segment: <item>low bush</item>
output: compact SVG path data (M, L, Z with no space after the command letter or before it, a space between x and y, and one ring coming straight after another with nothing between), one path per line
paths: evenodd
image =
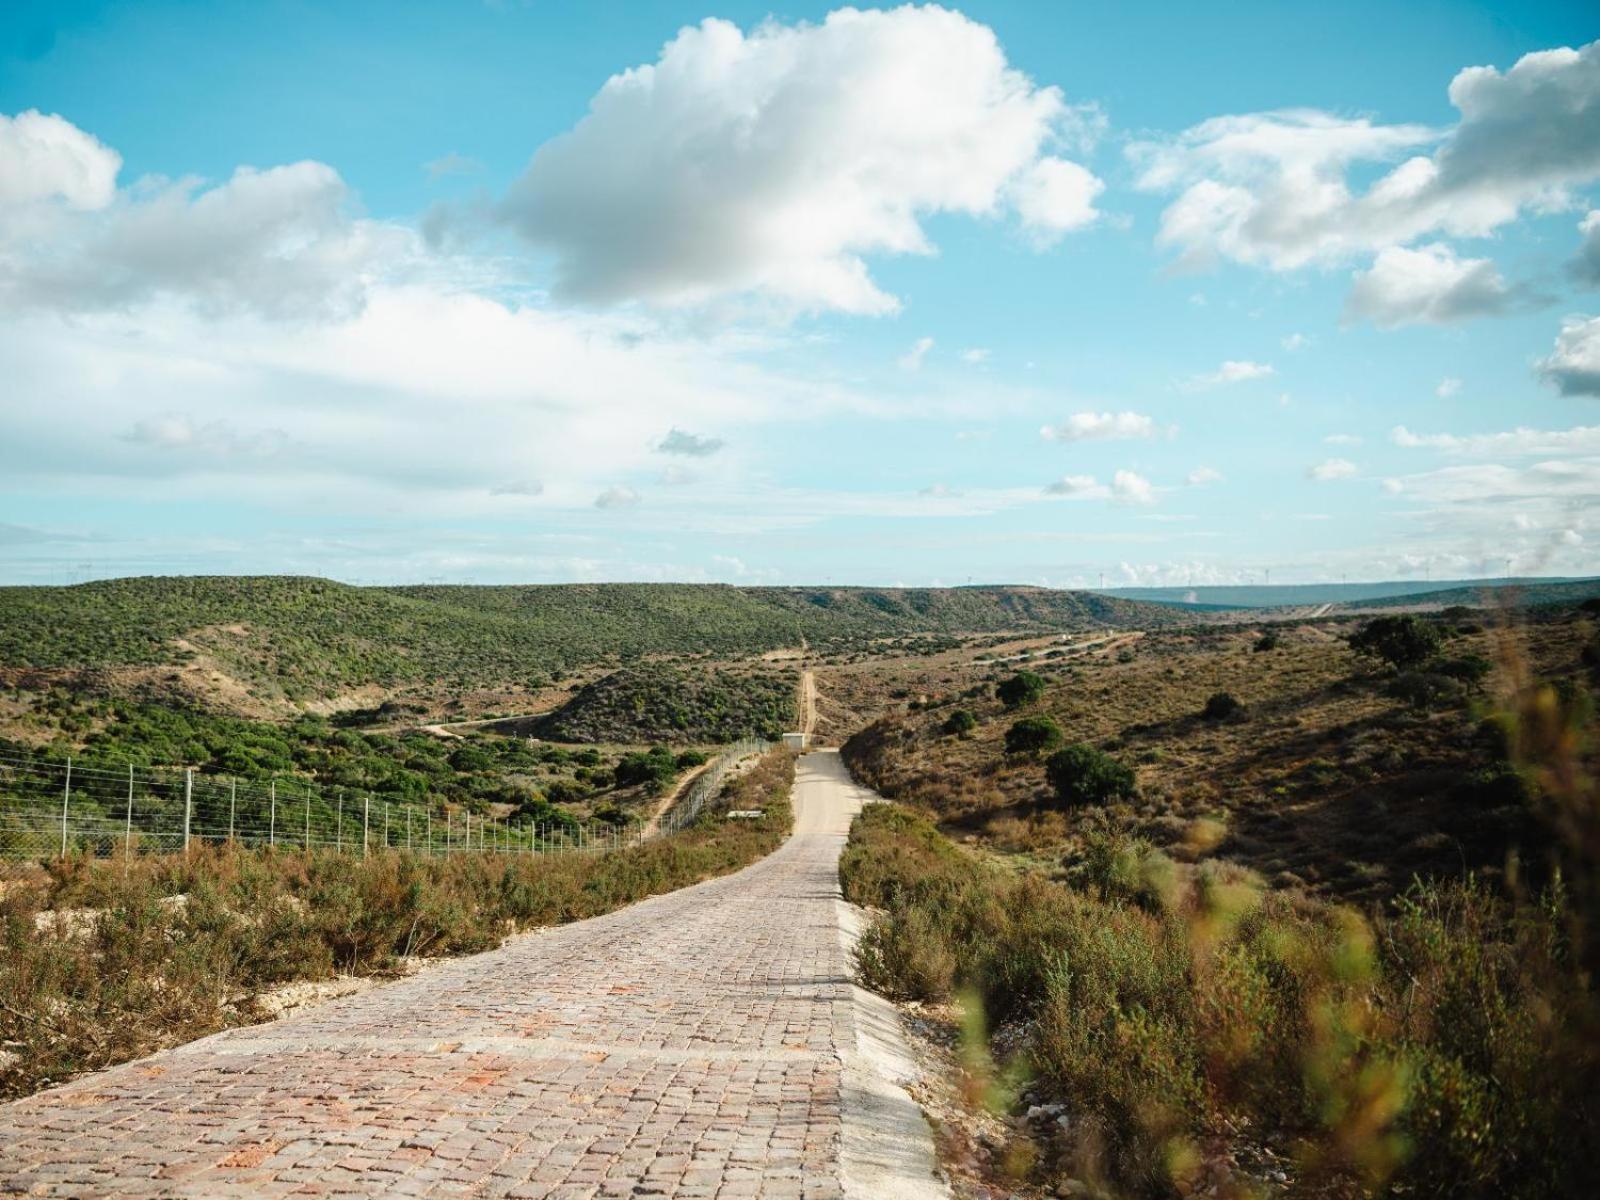
M1215 721L1233 719L1243 715L1244 707L1240 701L1228 692L1217 692L1208 697L1201 714L1205 719Z
M1435 709L1457 704L1464 698L1464 688L1460 681L1452 676L1431 671L1403 671L1392 679L1385 690L1390 696L1418 709Z
M1057 751L1046 762L1046 774L1058 804L1064 807L1076 807L1107 804L1119 800L1131 799L1136 793L1136 783L1133 771L1110 755L1086 744L1074 744Z
M942 730L944 734L952 736L964 736L977 728L978 724L977 717L968 709L955 709L943 723Z
M1005 751L1011 755L1034 755L1051 751L1060 746L1063 740L1063 734L1058 724L1051 718L1044 716L1034 716L1021 719L1011 725L1005 736Z
M1593 1036L1600 1018L1590 980L1573 960L1567 901L1557 888L1533 903L1495 896L1481 883L1415 886L1392 913L1373 915L1260 888L1226 866L1203 866L1185 879L1151 847L1112 835L1093 840L1069 888L967 856L919 816L888 806L871 806L856 821L840 870L847 898L882 909L861 940L857 962L864 983L893 996L939 1001L970 993L992 1021L1021 1020L1031 1032L1023 1050L1037 1090L1060 1098L1070 1109L1069 1128L1036 1167L1037 1183L1109 1195L1194 1194L1230 1132L1243 1129L1292 1158L1292 1194L1552 1197L1581 1194L1600 1166L1600 1052ZM1236 1178L1211 1188L1218 1194L1256 1194L1251 1180Z
M1038 701L1043 695L1047 686L1044 677L1032 672L1021 671L996 685L995 695L1009 711L1030 705Z
M1377 658L1398 669L1416 667L1434 657L1442 646L1443 638L1437 626L1412 613L1374 618L1349 638L1349 644L1357 653Z

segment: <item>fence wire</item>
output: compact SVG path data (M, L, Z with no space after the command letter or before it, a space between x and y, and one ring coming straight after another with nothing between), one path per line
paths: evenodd
M773 743L759 739L746 739L729 746L695 779L688 792L659 824L659 833L670 833L683 829L697 820L707 804L720 793L721 786L727 775L738 763L753 755L764 754L772 748Z
M499 820L437 803L398 803L352 789L316 787L301 779L242 780L185 769L128 765L123 768L36 756L0 754L0 860L40 860L77 855L100 857L180 851L201 843L334 851L362 855L393 848L431 855L458 853L592 853L637 844L644 831L605 823Z

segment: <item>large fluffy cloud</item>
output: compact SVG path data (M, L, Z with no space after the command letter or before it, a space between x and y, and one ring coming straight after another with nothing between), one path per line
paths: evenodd
M992 31L952 10L907 6L889 11L836 10L820 24L765 23L749 33L716 18L683 30L663 48L657 61L613 76L592 100L588 113L571 131L543 145L499 207L503 218L528 238L556 252L558 291L584 301L693 302L730 294L754 294L793 308L883 313L897 305L869 276L865 255L930 253L923 217L943 212L989 217L1012 211L1032 237L1048 240L1094 221L1099 182L1089 171L1050 152L1084 124L1056 87L1039 87L1009 64Z
M1551 354L1539 362L1538 371L1545 380L1553 385L1564 395L1583 395L1600 397L1600 318L1574 317L1564 322Z
M61 117L29 110L12 117L0 114L0 229L6 224L9 210L44 201L57 201L77 210L99 209L112 202L121 156Z
M1461 258L1446 245L1435 243L1413 249L1389 247L1379 253L1370 269L1356 274L1345 308L1345 320L1367 320L1383 329L1418 323L1443 324L1505 312L1513 303L1514 293L1488 258Z
M1194 264L1220 257L1280 269L1345 259L1434 234L1481 236L1509 222L1528 206L1547 208L1570 204L1569 189L1600 176L1600 41L1577 50L1562 48L1526 55L1504 73L1493 67L1470 67L1458 73L1448 91L1461 116L1455 127L1440 131L1303 110L1256 113L1211 119L1171 139L1136 143L1129 150L1147 190L1179 192L1162 217L1159 239ZM1351 186L1352 168L1395 163L1364 191Z
M0 120L0 309L86 311L129 308L152 300L175 299L212 312L249 311L275 317L312 317L358 310L375 275L405 262L415 238L400 228L349 217L349 191L334 169L311 160L262 170L242 166L228 180L210 187L198 179L145 179L118 191L120 156L62 118L30 112Z

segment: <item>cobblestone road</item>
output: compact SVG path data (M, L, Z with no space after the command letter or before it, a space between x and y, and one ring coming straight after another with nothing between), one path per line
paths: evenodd
M840 933L836 860L862 793L850 785L835 753L802 758L796 793L796 834L775 854L740 873L575 925L515 939L497 951L445 963L424 974L267 1025L230 1031L0 1108L0 1193L87 1196L469 1195L516 1197L842 1197L843 1094L857 1017Z

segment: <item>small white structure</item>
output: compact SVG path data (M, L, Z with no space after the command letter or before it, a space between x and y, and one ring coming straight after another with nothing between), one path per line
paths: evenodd
M807 748L809 741L809 734L802 732L788 732L783 734L783 742L785 747L792 750L802 751Z

